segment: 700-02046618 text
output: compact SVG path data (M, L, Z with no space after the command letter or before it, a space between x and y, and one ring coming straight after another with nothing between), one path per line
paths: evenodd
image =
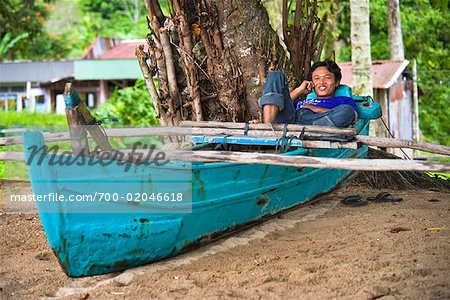
M99 197L97 201L114 201L125 200L131 202L179 202L183 201L183 193L168 192L164 193L127 193L124 195L117 193L104 193L96 192L94 198Z

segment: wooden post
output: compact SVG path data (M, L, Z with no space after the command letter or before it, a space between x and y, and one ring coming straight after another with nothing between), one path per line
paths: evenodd
M419 116L419 99L418 94L417 73L417 63L415 57L412 62L412 66L413 86L413 140L417 142L420 140Z
M65 87L64 94L64 99L66 107L66 116L69 127L69 131L71 139L72 148L74 155L79 156L77 155L88 156L89 154L89 147L87 137L87 133L83 123L84 121L81 112L76 109L77 105L81 102L81 100L77 93L72 89L72 83L67 83Z
M83 119L83 121L87 130L95 141L99 147L103 151L112 151L113 149L107 138L100 127L97 123L97 120L93 117L83 101L81 101L76 108L80 113Z
M76 114L77 121L79 125L83 125L84 130L85 134L87 130L95 141L102 151L111 151L113 150L107 138L101 129L96 120L91 114L89 110L84 103L79 97L75 90L72 90L71 83L67 83L64 95L65 102L67 107L72 106L74 107L70 109L69 114L72 115ZM66 92L69 95L66 101ZM70 111L76 109L77 113ZM67 102L72 98L72 103ZM68 113L68 109L66 109L66 114ZM77 99L74 102L73 99ZM70 122L68 126L71 126Z

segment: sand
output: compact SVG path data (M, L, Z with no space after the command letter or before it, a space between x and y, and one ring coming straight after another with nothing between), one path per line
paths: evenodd
M1 188L3 196L0 200L0 299L33 299L40 298L88 299L209 298L218 298L349 299L450 299L450 194L431 190L418 190L388 191L404 200L399 203L370 203L366 206L354 207L346 206L338 201L349 195L358 194L364 197L375 195L381 191L353 184L322 197L315 203L295 210L241 232L175 258L114 274L75 279L67 277L62 271L47 242L37 214L33 212L21 213L6 205L5 190L30 191L29 183L3 182Z

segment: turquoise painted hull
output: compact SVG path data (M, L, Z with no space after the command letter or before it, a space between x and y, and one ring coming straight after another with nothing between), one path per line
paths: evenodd
M66 202L59 202L51 205L59 212L48 212L48 203L37 202L41 220L49 243L65 272L70 276L76 277L120 271L132 267L156 261L182 253L253 222L260 221L264 218L301 204L332 190L349 178L351 171L343 170L302 168L267 165L256 165L229 163L193 163L190 179L192 188L192 212L152 212L149 206L142 204L137 205L110 202L101 204L119 208L117 212L105 213L70 213ZM80 194L92 192L105 187L100 186L103 179L113 180L129 175L127 189L135 191L147 191L154 187L149 187L149 176L153 171L152 166L138 166L128 175L122 174L112 166L100 168L96 171L82 174L83 170L77 166L61 168L52 167L44 161L40 166L33 163L29 165L29 169L32 186L35 195L44 195L54 193L67 196L74 193ZM367 152L367 146L356 149L316 149L312 151L314 156L342 158L349 157L364 157ZM43 140L41 134L29 133L24 135L25 146L30 145L42 144ZM369 120L359 120L358 125L360 134L368 134ZM68 180L75 173L87 180L81 184ZM133 207L132 212L122 213L121 206ZM171 172L182 166L163 166Z

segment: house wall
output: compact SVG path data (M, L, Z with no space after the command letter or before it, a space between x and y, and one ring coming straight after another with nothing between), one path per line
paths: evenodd
M27 82L25 83L17 83L3 84L0 88L0 110L16 111L20 111L24 109L27 109L31 111L46 112L50 111L51 107L50 92L44 88L39 87L36 83Z
M412 94L411 85L409 81L399 77L397 81L389 88L389 127L391 132L395 138L413 140L413 132L412 128L413 120ZM403 153L400 149L396 149L392 152L399 156L404 156L404 151L411 158L413 153L411 149L403 149Z
M389 112L388 95L388 91L385 89L374 89L374 100L378 103L380 104L382 111L382 117L385 123L389 125ZM375 131L377 137L389 137L389 134L386 128L381 119L379 119L372 123L376 126Z

